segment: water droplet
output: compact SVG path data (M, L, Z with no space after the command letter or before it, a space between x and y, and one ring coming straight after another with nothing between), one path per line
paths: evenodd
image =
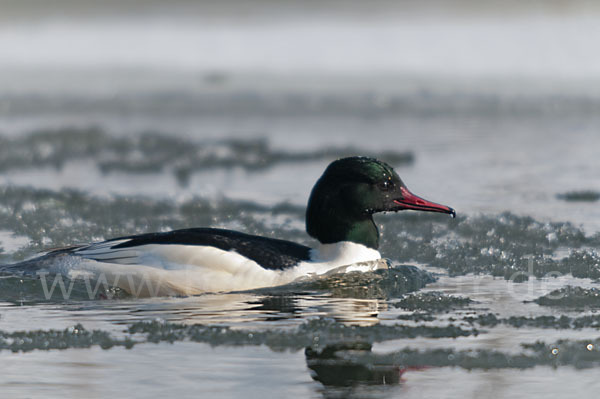
M588 351L592 351L594 349L594 345L590 343L590 345L589 343L586 347Z
M558 348L553 348L551 352L553 355L557 355L559 352Z

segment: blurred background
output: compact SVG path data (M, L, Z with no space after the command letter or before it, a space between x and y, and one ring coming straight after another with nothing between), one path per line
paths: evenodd
M596 49L600 31L600 6L596 1L574 0L474 1L470 0L422 1L274 1L108 0L103 2L79 0L0 0L0 185L56 189L73 188L94 195L145 195L177 200L194 197L243 199L269 205L284 201L303 207L313 183L332 158L354 154L375 155L393 164L412 191L456 207L463 214L509 211L547 220L570 220L592 232L598 230L598 162L600 103L600 56Z

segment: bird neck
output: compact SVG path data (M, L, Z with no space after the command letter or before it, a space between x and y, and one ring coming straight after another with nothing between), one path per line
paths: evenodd
M314 206L314 204L309 204L306 215L306 226L308 234L318 240L323 244L330 244L345 241L357 243L373 249L378 249L379 233L371 215L366 213L358 215L354 214L349 214L345 209L338 207Z

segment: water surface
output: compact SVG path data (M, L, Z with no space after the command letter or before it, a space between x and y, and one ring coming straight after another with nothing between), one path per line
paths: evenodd
M76 7L64 19L45 17L23 6L11 5L12 21L0 31L0 43L11 44L2 57L0 113L0 264L28 259L48 248L146 232L200 226L228 228L315 245L304 231L304 209L311 187L331 160L348 155L371 155L391 163L414 193L455 207L459 218L406 212L375 217L382 235L381 251L393 268L372 273L337 276L258 291L140 299L112 289L90 292L84 283L65 280L49 294L39 279L10 275L0 275L0 355L5 366L0 382L4 394L11 397L146 396L353 397L592 397L597 389L596 369L600 364L597 290L600 273L599 175L598 56L586 50L585 40L596 37L598 15L579 1L570 12L551 7L544 12L514 5L503 11L457 6L448 16L411 6L356 18L364 10L357 4L330 21L305 12L274 11L279 23L251 11L247 16L212 5L208 25L195 24L185 13L194 7L182 1L182 11L156 11L135 17L124 11L105 11ZM341 37L354 45L334 47ZM138 52L129 50L146 37Z

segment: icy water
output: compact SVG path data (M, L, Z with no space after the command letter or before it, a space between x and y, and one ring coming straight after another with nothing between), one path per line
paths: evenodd
M584 50L597 32L598 14L557 11L534 16L520 9L491 19L491 11L455 9L450 17L424 9L375 13L358 22L362 8L317 17L288 5L278 12L290 18L284 28L258 12L210 6L206 24L196 25L186 18L199 10L181 0L182 9L168 12L156 4L141 16L125 10L126 22L108 11L90 19L95 3L69 9L73 15L42 15L9 1L0 41L8 49L0 55L0 265L31 258L44 249L138 233L201 226L222 227L314 245L304 230L304 207L313 184L331 160L348 155L373 155L392 164L413 192L457 209L458 218L407 212L377 216L382 252L392 267L372 273L350 273L249 292L138 299L121 292L79 282L0 275L0 392L2 397L262 397L360 398L597 397L600 360L600 156L600 114L599 57ZM333 45L353 33L352 46ZM549 39L565 50L555 58ZM406 57L393 57L388 49L401 49ZM478 57L466 56L465 39ZM442 37L447 41L444 52L435 46ZM329 38L317 46L313 40L319 36Z

